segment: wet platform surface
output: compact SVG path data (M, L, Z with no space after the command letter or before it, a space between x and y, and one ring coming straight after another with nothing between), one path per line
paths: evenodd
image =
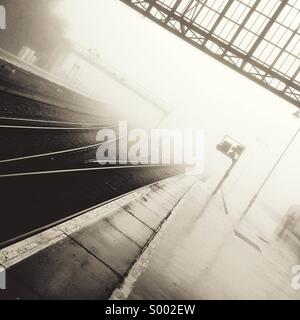
M207 196L206 188L202 183L198 183L186 195L178 208L175 216L162 237L155 252L150 260L148 267L137 280L128 299L284 299L300 299L300 291L292 289L292 268L300 263L300 258L287 246L278 239L268 237L260 232L246 221L240 221L225 213L220 194L212 201L205 212L200 216L201 208Z
M173 209L191 186L197 178L181 175L145 187L99 207L60 225L0 251L0 264L6 268L7 284L7 289L0 292L3 299L108 299L114 290L121 284L133 265L151 241L154 235L160 231L160 227L171 214Z
M208 195L205 187L197 177L182 176L174 177L138 190L113 201L9 248L0 251L0 264L6 268L8 289L2 298L9 299L148 299L288 299L300 300L300 292L292 288L292 268L300 263L300 257L288 244L275 237L271 237L258 230L246 220L241 222L229 213L225 213L221 195L217 195L201 215L201 208L205 204Z

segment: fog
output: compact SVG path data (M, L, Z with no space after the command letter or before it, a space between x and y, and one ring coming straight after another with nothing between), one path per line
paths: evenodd
M68 37L87 48L97 49L103 61L112 66L128 79L139 85L156 99L163 101L168 113L160 125L162 127L201 128L205 130L206 151L204 176L208 178L207 183L208 188L213 188L230 164L229 160L214 148L224 135L229 135L248 147L224 187L224 193L230 213L240 214L256 191L300 125L300 120L292 116L297 109L290 104L214 60L138 14L117 0L111 1L88 0L88 6L85 0L63 0L55 13L64 18L68 28ZM277 220L285 214L290 205L299 203L300 171L300 158L299 151L300 137L298 137L272 176L249 214L254 220L263 222L268 231L273 231L275 227L272 220ZM159 120L162 115L149 104L139 98L130 100L123 99L127 93L118 85L103 78L95 83L95 91L110 104L117 105L127 111L141 118L145 108ZM111 100L108 95L101 94L105 91L111 93ZM131 102L121 106L123 100Z

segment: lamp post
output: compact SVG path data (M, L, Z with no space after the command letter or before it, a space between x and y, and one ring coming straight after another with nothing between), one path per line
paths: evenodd
M286 153L289 149L292 144L293 143L300 132L300 126L292 137L288 144L284 149L277 161L275 163L270 171L255 194L250 201L248 205L244 211L241 217L242 220L248 213L257 199L259 195L268 181L275 170L278 166L280 162ZM292 115L300 119L300 111L297 111Z
M246 148L246 147L241 144L232 138L228 136L225 136L220 144L217 145L217 150L218 150L225 155L230 158L232 162L230 166L217 186L214 190L212 194L213 197L220 189L225 181L230 175L230 174L234 167Z
M231 165L226 171L224 175L204 205L200 213L201 216L204 211L205 211L208 206L208 205L213 198L221 188L225 181L230 175L233 169L243 153L245 151L246 147L238 142L234 139L228 136L225 136L221 142L221 143L216 146L217 150L224 154L226 156L231 159Z

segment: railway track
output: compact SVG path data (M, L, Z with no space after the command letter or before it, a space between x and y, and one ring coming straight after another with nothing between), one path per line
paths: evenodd
M69 133L68 138L71 142L73 137L77 139L86 133L86 127L64 128L51 127L52 124L42 121L44 130L39 128L40 120L34 119L26 120L18 118L17 120L6 117L6 119L0 119L0 130L6 130L6 141L1 142L3 148L8 143L28 132L34 132L27 147L15 153L13 148L9 155L19 154L16 156L4 157L2 152L0 163L1 214L4 218L5 223L0 224L0 245L17 241L25 235L30 235L50 225L55 225L56 222L66 220L83 211L138 188L165 178L182 173L182 168L159 165L131 165L125 162L120 162L114 165L100 165L96 160L96 150L103 142L92 143L100 126L88 128L93 134L85 137L80 143L87 140L90 144L66 149L65 133ZM34 153L30 145L38 145L47 141L47 135L54 134L55 138L61 137L62 143L57 146L60 150L38 153ZM3 121L16 121L19 123L8 127L3 125ZM30 126L31 122L36 122L37 127ZM103 144L115 143L115 140L105 142ZM75 145L79 142L73 141Z
M175 175L181 174L185 168L177 166L155 165L131 165L125 162L119 162L114 165L102 164L97 162L96 157L97 148L103 144L116 143L116 139L100 143L96 141L96 136L99 130L105 128L116 128L117 118L100 104L97 114L84 106L91 105L92 101L81 97L76 98L77 93L72 93L68 90L56 90L59 86L52 83L39 86L48 80L36 79L36 75L25 74L17 68L10 80L4 84L0 78L0 184L1 196L0 216L2 220L0 224L0 246L6 245L62 221L67 220L93 207L141 187ZM36 94L42 95L48 87L50 92L45 92L47 102L42 98L35 99ZM13 84L13 88L3 90L6 83ZM61 104L63 100L70 102L65 109ZM21 94L15 92L22 81ZM77 105L71 108L75 100Z
M27 118L29 119L23 118L4 117L0 117L0 122L3 121L14 122L19 123L17 122L28 123L39 123L55 125L65 125L76 126L74 125L80 126L80 128L84 127L93 128L103 127L104 126L100 126L99 123L83 123L77 122L59 121L47 120L37 119L33 119Z

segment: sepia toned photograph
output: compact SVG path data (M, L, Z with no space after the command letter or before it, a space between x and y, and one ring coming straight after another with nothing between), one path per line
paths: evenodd
M300 300L300 0L0 0L0 300L102 300L102 314L106 319L173 315L179 318L197 317L200 313L198 302L212 300Z

